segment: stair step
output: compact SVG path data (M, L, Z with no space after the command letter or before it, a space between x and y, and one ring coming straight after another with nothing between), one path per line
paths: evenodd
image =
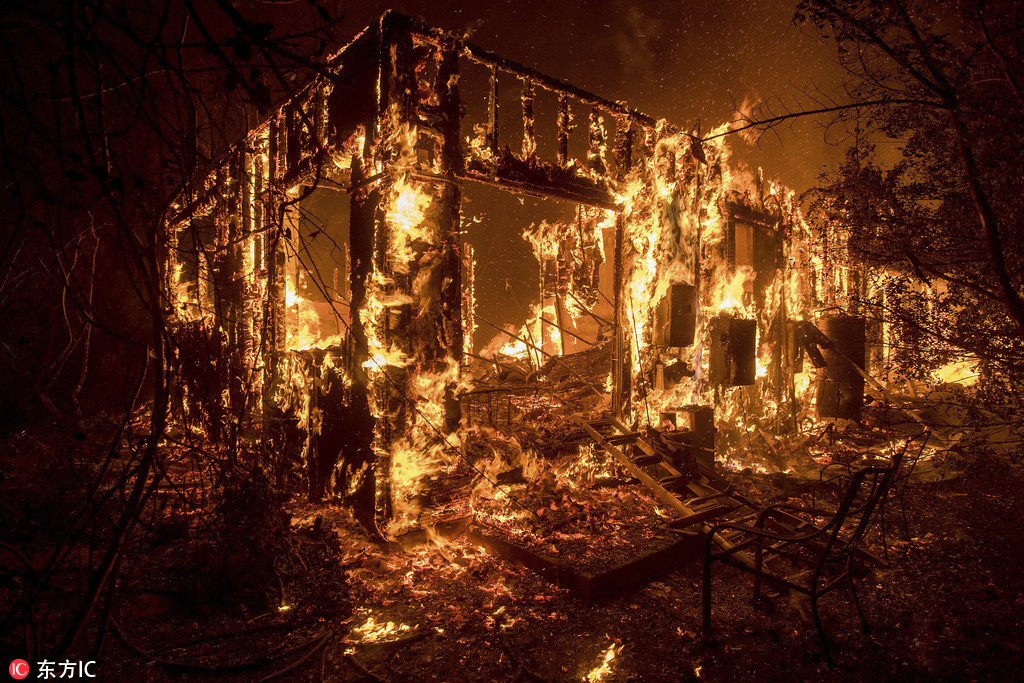
M646 455L633 458L633 463L639 467L644 467L655 464L661 463L664 459L662 457L654 455Z
M689 478L683 475L679 475L675 476L670 476L660 479L657 483L664 488L673 491L678 491L686 487Z

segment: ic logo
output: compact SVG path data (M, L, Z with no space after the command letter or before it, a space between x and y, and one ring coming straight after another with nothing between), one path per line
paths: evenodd
M16 659L11 662L9 666L9 672L11 677L17 680L25 679L29 674L30 668L28 663L22 659Z

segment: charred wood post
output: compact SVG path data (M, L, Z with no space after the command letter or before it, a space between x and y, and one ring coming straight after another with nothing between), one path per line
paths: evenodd
M488 144L492 158L498 158L500 154L499 141L498 116L499 101L498 94L498 79L496 65L489 65L489 80L488 103L487 138Z
M624 304L622 293L623 284L625 219L621 214L616 217L613 247L613 311L612 330L614 342L612 366L612 405L617 417L622 417L626 412L626 402L631 393L631 363L628 356L629 344L622 327L621 309ZM632 123L627 114L619 112L617 116L615 143L613 153L616 163L616 180L622 183L632 167ZM561 108L562 99L560 99L560 116L559 120L560 144L562 127ZM568 128L568 110L566 104L565 115L565 127Z
M280 113L272 119L268 128L267 151L267 171L268 186L263 198L264 204L264 214L268 220L265 229L265 254L267 295L264 310L265 327L263 349L266 371L264 380L268 395L282 380L280 365L286 337L285 314L286 295L285 278L286 257L285 246L285 208L282 204L278 182L281 175ZM265 394L264 404L270 406L273 399Z
M560 168L565 168L568 162L568 141L571 130L569 103L566 95L562 93L558 95L557 132L557 151L556 162Z
M439 202L441 207L440 224L442 258L440 316L443 331L443 353L461 364L467 329L472 347L472 324L467 328L462 327L462 259L459 253L461 193L457 179L464 171L464 160L461 142L462 105L458 88L459 67L457 47L443 42L436 47L437 75L433 90L439 97L439 107L435 127L440 133L439 169L445 181L441 183ZM455 395L455 381L450 381L445 392L445 432L455 432L461 419L460 402Z
M373 338L380 347L408 353L410 344L403 323L409 320L408 304L379 307L382 301L401 302L400 294L408 295L408 269L391 261L388 246L391 242L394 228L388 221L388 205L393 202L395 174L386 174L380 192L381 204L375 207L371 258L375 305L366 311L371 318L363 323L374 328L367 336L370 347L368 390L378 418L374 438L376 493L376 520L379 528L385 529L393 516L392 459L395 442L408 430L406 406L407 374L404 367L374 357ZM380 23L378 100L375 137L378 141L374 155L375 166L380 169L390 169L402 156L401 125L408 122L413 109L412 100L416 87L411 60L413 47L411 36L398 25L392 15L386 15Z
M345 453L343 471L350 471L357 480L348 484L355 516L368 528L374 528L377 505L387 505L386 497L378 502L378 471L371 446L376 425L370 410L370 390L366 367L369 359L366 326L376 324L366 313L367 283L373 272L373 245L381 202L381 191L379 185L366 183L359 161L352 159L352 185L357 188L351 195L350 220L350 286L351 300L350 305L351 331L353 340L348 368L352 380L350 392L352 406L358 422L368 424L367 437L356 442L351 453Z
M607 165L605 157L606 149L606 135L603 124L603 117L600 110L595 106L590 113L588 132L588 148L587 157L589 166L592 171L602 175L607 174Z
M615 222L614 254L613 301L614 314L613 325L614 336L612 405L617 417L628 415L629 409L629 399L632 393L632 364L629 339L624 323L626 319L622 311L626 304L623 292L625 249L625 217L618 215Z
M625 114L618 112L615 116L616 127L613 154L616 166L616 178L619 182L623 181L626 175L632 168L632 144L634 132L632 128L632 120Z
M525 162L530 166L536 165L537 161L536 151L537 147L535 125L534 102L535 93L533 84L529 79L523 79L522 103L524 130L522 155Z
M459 405L455 395L463 341L461 319L461 262L458 249L460 192L456 178L463 165L459 142L460 107L457 86L457 62L455 48L423 36L414 37L405 18L389 13L381 23L379 93L375 163L383 178L379 185L378 208L373 217L372 270L366 274L364 312L371 318L362 319L370 352L368 385L378 419L375 440L377 492L377 522L380 527L413 524L426 484L423 463L443 458L445 436L459 424ZM422 84L417 79L431 73L435 67L433 82ZM425 95L417 97L423 84Z
M226 215L221 216L223 234L225 240L222 285L226 290L222 293L224 324L229 348L228 367L229 406L232 418L244 423L250 385L247 380L248 370L246 366L246 319L243 314L245 299L244 283L246 275L243 254L244 227L243 222L244 161L241 150L236 150L227 165L227 176L224 181L225 193L228 198Z

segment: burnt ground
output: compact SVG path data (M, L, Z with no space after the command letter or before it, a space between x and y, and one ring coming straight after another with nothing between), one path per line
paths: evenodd
M325 525L341 532L343 548L337 571L347 578L340 600L354 611L329 617L309 605L253 620L254 615L225 616L212 611L196 616L174 605L128 608L124 620L125 641L168 661L224 663L300 645L293 656L246 673L188 671L150 662L116 642L105 658L120 680L256 680L283 670L305 653L310 657L278 676L276 680L501 681L580 681L601 664L611 647L616 654L603 681L753 680L1010 680L1018 677L1024 663L1024 580L1018 532L1024 522L1022 476L1007 462L977 460L958 476L945 482L910 485L903 499L910 521L911 538L896 540L888 550L890 568L873 570L861 593L873 632L863 635L847 597L839 592L822 600L827 629L838 645L835 668L826 665L800 602L776 595L768 606L754 609L749 602L750 579L730 568L715 569L715 641L704 645L699 638L699 560L681 562L677 570L632 593L588 604L542 580L533 572L459 544L402 550L351 542L359 533L338 510L304 508L304 516L323 515ZM371 629L352 631L372 617L377 625L393 622L391 631L374 644ZM276 624L273 630L224 638L212 634ZM167 645L198 637L207 641L175 650ZM896 508L890 511L889 534L900 534ZM880 538L872 537L872 549L882 553Z
M430 542L407 548L371 543L344 511L337 507L290 503L291 526L279 531L284 540L272 571L246 573L246 581L263 581L279 604L267 606L238 591L227 574L244 570L210 563L167 529L148 539L125 592L111 612L110 629L99 664L100 680L139 681L313 681L582 681L602 681L1018 680L1024 663L1024 579L1019 531L1024 525L1024 477L1019 466L1000 456L964 456L960 469L947 480L911 483L903 497L911 532L904 536L898 505L889 506L887 550L875 534L870 549L889 558L890 567L874 569L861 583L861 597L874 631L864 636L847 596L839 592L822 600L827 630L837 645L835 668L827 666L801 602L779 594L756 610L750 603L750 578L730 568L716 566L714 588L715 640L703 644L699 638L700 566L695 556L641 589L588 604L525 568L487 555L475 546L457 541L443 546ZM602 674L594 673L611 651L614 656Z

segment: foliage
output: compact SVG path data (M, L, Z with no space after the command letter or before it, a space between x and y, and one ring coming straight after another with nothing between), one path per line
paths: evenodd
M1024 139L1019 132L1024 121L1024 10L1016 3L988 3L972 0L948 3L907 3L902 0L860 0L853 2L806 0L798 6L796 21L808 23L836 45L839 62L845 68L844 93L830 109L837 121L849 125L853 137L843 165L823 177L822 185L809 193L810 216L823 229L848 229L851 253L876 274L889 273L888 293L878 311L902 326L905 335L927 338L914 359L923 366L944 364L951 350L981 358L990 372L1020 378L1024 372L1024 309L1021 294L1024 277L1024 225L1022 221ZM881 154L876 142L896 143L895 153Z
M184 497L181 474L169 466L168 414L180 391L174 369L175 343L165 325L168 298L161 269L162 230L180 202L192 199L209 170L263 112L307 81L320 67L327 45L339 43L341 14L314 1L307 3L253 2L241 8L226 0L203 3L181 0L107 2L103 0L15 0L0 7L0 297L0 413L16 416L0 426L14 432L45 415L67 450L57 462L77 486L61 494L75 514L60 539L50 539L62 552L49 552L31 539L0 547L3 565L19 563L31 586L0 613L2 624L21 624L6 643L32 660L44 653L57 661L72 651L99 651L114 606L149 552L142 541L162 490ZM272 495L265 485L258 496L243 489L248 474L238 438L226 442L225 491L258 501ZM198 430L189 430L178 445L196 457L191 472L207 471L210 452ZM223 522L262 525L254 534L279 534L278 522L258 505L240 521L221 515ZM73 593L55 582L65 569L82 569L83 580ZM37 619L39 605L65 602L52 619ZM99 518L105 521L83 549L83 530ZM40 506L46 507L48 493L37 483ZM79 476L74 464L87 468L90 476ZM270 556L266 543L251 550ZM210 423L197 417L190 426Z

